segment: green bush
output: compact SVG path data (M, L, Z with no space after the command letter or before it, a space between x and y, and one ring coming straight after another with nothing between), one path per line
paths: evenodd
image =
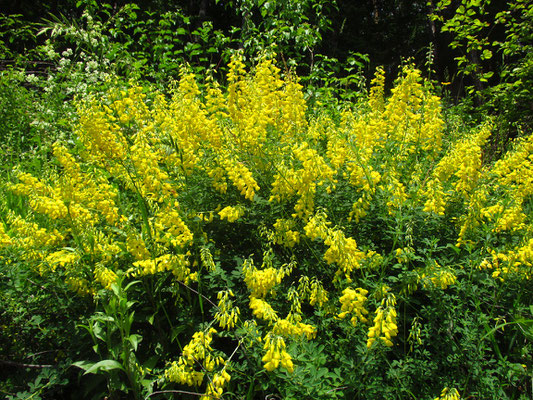
M81 388L86 398L163 398L178 394L182 398L360 398L529 398L532 313L529 302L532 293L531 176L532 136L522 138L497 163L484 164L483 151L491 132L490 122L467 131L443 119L440 102L414 68L406 65L389 98L385 97L383 71L378 71L368 95L354 107L339 112L308 109L297 77L282 74L271 59L264 56L250 73L240 57L231 59L226 89L208 79L202 91L186 67L170 96L134 83L127 88L109 83L107 92L84 95L77 108L78 120L71 143L59 141L53 145L54 160L38 178L21 170L3 189L7 200L0 236L4 257L14 259L25 272L36 276L55 291L77 293L83 305L94 301L95 312L79 310L78 335L86 340L68 356L82 372ZM52 317L39 313L43 321L54 327Z

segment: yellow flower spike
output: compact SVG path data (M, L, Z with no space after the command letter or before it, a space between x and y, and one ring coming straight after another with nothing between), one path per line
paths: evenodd
M386 286L382 288L382 295L384 296L381 301L381 304L376 311L376 315L373 320L374 324L369 330L368 333L367 348L371 348L378 337L386 347L392 347L393 343L391 339L397 335L398 331L396 320L397 314L395 308L396 300L394 294L388 292L388 288Z
M227 329L229 330L235 327L240 311L238 307L234 307L232 302L229 298L230 296L233 297L231 290L217 292L217 297L219 301L218 304L218 309L214 317L214 318L219 324L222 329Z
M177 202L175 206L171 206L163 207L155 216L153 224L155 228L155 232L156 240L166 244L170 244L175 247L182 248L193 241L193 234L182 219L178 210L180 206L176 207Z
M277 219L273 226L275 230L275 234L274 241L278 244L282 245L286 247L291 248L298 244L300 240L300 232L292 230L295 224L294 220L281 219Z
M282 351L281 364L284 368L286 368L289 373L293 373L294 371L294 365L291 357L286 351Z
M279 318L276 313L270 305L265 301L254 297L250 297L250 301L249 305L252 310L254 315L259 318L271 322L275 322Z
M224 167L226 170L228 177L234 184L240 192L247 199L251 201L254 199L255 193L257 191L260 189L257 183L253 177L251 171L243 164L234 160L224 160Z
M294 365L291 357L286 351L286 345L284 339L280 336L269 333L265 338L263 349L267 351L266 352L262 359L265 369L270 372L279 367L280 365L285 368L291 374L294 370Z
M274 362L270 361L269 361L265 363L264 366L265 369L270 372L277 368L277 367Z
M211 357L212 347L211 349L212 335L217 332L214 328L210 328L207 332L201 331L195 333L189 343L183 348L183 352L178 361L173 362L165 371L165 378L172 382L177 382L182 384L186 384L190 386L200 386L206 374L202 371L193 370L199 362L203 362L202 368L207 371L212 371L215 366L215 360Z
M441 392L440 396L435 398L434 400L460 400L460 393L456 390L458 389L445 387Z
M13 242L11 238L6 232L4 226L4 225L1 221L0 223L0 248L7 247L13 244Z
M281 283L281 281L286 275L290 274L290 269L269 267L262 269L258 269L253 265L253 261L250 259L246 259L243 265L244 280L253 297L263 297L268 293L272 291L274 287ZM268 259L267 254L265 254L264 260Z
M347 288L343 290L342 295L339 300L341 303L341 313L337 316L342 319L343 319L350 314L354 314L351 320L352 326L356 326L358 321L367 322L366 316L369 312L364 308L364 304L367 300L366 296L369 292L367 290L360 288L355 289Z
M64 240L64 236L57 230L49 230L39 227L39 225L33 222L24 219L18 216L9 217L9 221L11 224L11 230L14 235L13 242L16 245L29 252L24 256L28 259L32 259L36 255L33 251L34 249L50 247L60 244Z
M227 219L229 223L230 222L234 222L238 220L244 213L243 209L239 207L237 207L227 206L218 212L219 215L221 219Z
M95 268L94 274L95 278L104 288L109 290L111 289L111 285L117 281L118 277L114 272L109 269L105 267L100 265Z
M189 267L190 263L187 258L187 254L177 254L175 255L167 254L156 258L137 261L133 263L133 269L130 273L134 276L142 276L155 274L159 272L168 271L172 272L178 280L188 283L191 281L195 281L197 276L196 273L192 273Z

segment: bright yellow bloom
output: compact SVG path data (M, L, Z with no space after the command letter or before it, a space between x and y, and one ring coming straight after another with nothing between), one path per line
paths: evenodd
M100 265L95 268L94 272L95 280L99 282L103 287L107 289L111 289L111 285L117 281L118 277L114 272L107 268L101 265Z
M352 325L356 326L358 320L364 323L368 322L365 316L369 313L364 307L364 303L366 302L367 298L368 291L364 289L360 288L355 289L347 288L343 290L342 295L339 300L341 304L341 311L338 317L343 319L350 314L353 314L351 321Z
M276 243L287 247L291 248L298 244L300 240L300 234L298 231L292 230L295 224L294 220L281 219L277 219L273 226L275 230L275 235L274 239Z
M371 348L371 347L377 339L381 340L385 346L389 347L393 346L392 338L398 334L398 328L396 322L397 313L395 307L396 299L393 293L385 293L380 305L376 311L376 314L373 321L374 325L369 329L368 333L367 348Z
M292 361L292 357L287 353L285 341L282 337L272 334L268 334L265 338L263 347L266 352L262 359L265 369L270 372L279 367L280 365L286 369L291 374L294 370L294 365Z
M280 284L283 278L290 273L289 269L280 268L278 269L271 266L264 267L269 264L268 259L268 253L264 257L265 261L262 269L258 269L253 265L253 261L250 259L245 260L243 266L244 280L251 293L251 296L259 298L263 297L273 289L276 285Z
M196 281L197 277L196 273L192 273L189 267L190 263L187 259L187 254L166 254L153 259L140 260L133 263L133 267L127 272L133 276L139 276L152 275L160 272L169 271L173 273L177 279L186 283L192 281Z
M251 171L243 164L235 161L225 160L224 164L228 177L234 184L240 192L247 199L251 201L254 199L255 192L260 189L252 175Z
M206 372L213 371L216 365L220 364L220 359L212 357L211 353L213 350L211 346L213 335L216 331L213 327L205 332L203 331L196 332L190 342L183 348L183 352L178 361L174 361L165 371L165 378L172 382L176 382L190 386L201 386ZM196 371L195 367L201 369Z
M13 242L9 235L8 236L5 230L4 225L4 224L0 222L0 248L9 246L13 244Z
M257 318L265 320L269 322L276 322L279 318L276 312L266 301L252 296L250 297L250 301L249 305L253 312L253 313Z
M229 223L230 222L234 222L239 219L243 214L244 216L244 211L241 207L237 207L227 206L220 211L218 213L221 219L227 219Z
M157 240L164 243L170 244L175 247L181 248L193 241L193 235L185 223L181 218L179 211L179 203L174 202L173 206L168 206L160 210L155 217L153 225L155 230Z
M78 261L80 258L79 254L75 252L64 250L58 250L60 251L53 252L47 255L45 259L45 262L41 264L40 269L41 275L45 272L54 272L58 266L63 268Z
M217 295L218 302L217 311L214 318L222 329L230 329L234 328L238 318L240 312L239 308L234 306L232 301L229 296L234 297L232 290L219 291Z
M451 388L445 387L442 391L440 396L435 398L434 400L460 400L460 396L458 391L454 388Z

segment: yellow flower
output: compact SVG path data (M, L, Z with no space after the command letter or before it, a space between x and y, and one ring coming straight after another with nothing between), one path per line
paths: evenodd
M0 222L0 248L9 246L13 244L13 242L9 235L8 236L5 230L4 225L4 224Z
M364 304L367 300L366 296L369 292L367 290L360 288L355 289L347 288L343 290L342 295L339 300L341 304L341 311L338 317L342 319L346 318L349 314L353 314L351 321L352 325L356 326L358 320L364 323L368 322L365 316L369 312L364 308Z
M292 357L287 353L285 341L282 337L269 333L265 338L263 347L266 352L262 359L265 369L270 372L277 368L281 365L283 367L291 374L294 370L294 365L292 361Z
M214 318L219 324L222 329L232 329L235 325L239 316L240 312L239 308L234 306L232 301L229 297L234 297L232 290L226 290L218 292L217 297L219 301L216 314L215 314Z
M270 305L265 301L252 296L250 299L249 305L252 310L254 315L259 318L270 322L274 322L278 320L277 314Z
M253 261L250 259L246 259L243 265L244 280L251 293L251 296L259 298L263 297L273 289L276 285L280 284L282 279L289 273L289 270L282 268L277 269L273 267L269 266L262 269L258 269L253 265ZM266 253L264 258L265 260L264 264L268 264L268 253Z
M227 219L229 223L230 222L234 222L240 218L244 213L244 211L241 207L237 207L227 206L220 211L218 213L221 219Z
M213 371L216 365L220 363L220 359L215 359L210 355L213 350L211 345L213 334L217 332L213 327L205 331L201 331L194 333L192 339L183 349L183 351L177 362L175 361L165 370L164 375L167 380L191 386L200 386L204 378L206 372ZM195 370L194 367L198 367L202 370Z
M373 321L374 325L369 329L368 333L367 348L371 348L374 343L377 339L381 340L384 345L388 347L393 346L392 337L396 336L398 332L396 321L397 314L395 309L396 299L393 293L386 293L381 302L381 304L376 311L376 314Z
M179 211L179 204L175 201L172 206L169 205L161 209L156 215L154 219L154 226L157 240L164 243L167 243L179 248L183 247L193 241L193 234L181 218Z
M252 175L251 171L243 164L235 161L236 160L225 160L224 164L228 177L234 184L240 192L247 199L253 201L256 191L260 189Z
M100 265L95 268L94 273L95 278L103 287L107 289L111 289L111 285L117 281L118 277L114 272L107 268L101 265Z
M442 391L440 396L435 398L434 400L460 400L460 396L458 391L454 388L451 388L445 387Z
M275 230L275 235L274 239L276 243L287 247L291 248L298 244L300 240L300 232L292 230L295 224L293 220L281 219L277 219L273 226Z

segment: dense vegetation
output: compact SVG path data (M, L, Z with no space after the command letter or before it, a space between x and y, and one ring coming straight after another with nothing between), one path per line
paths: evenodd
M0 200L0 392L6 399L217 399L530 399L533 394L533 137L531 133L533 4L526 0L495 3L487 0L441 1L267 1L263 0L98 2L83 0L59 2L19 2L0 16L0 149L2 157Z

